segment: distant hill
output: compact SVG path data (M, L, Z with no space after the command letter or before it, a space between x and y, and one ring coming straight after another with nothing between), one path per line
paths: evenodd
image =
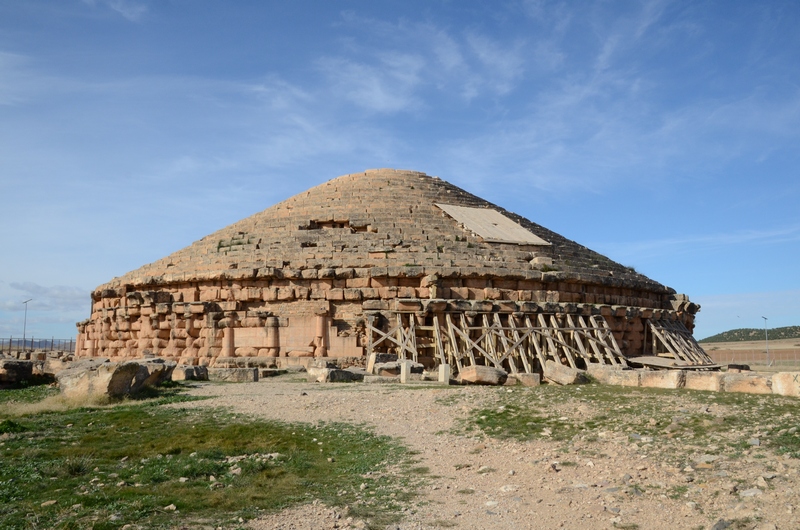
M731 342L763 340L765 337L764 329L752 328L741 328L728 331L697 341L703 343ZM790 339L800 338L800 326L788 326L772 329L768 329L768 335L770 340Z

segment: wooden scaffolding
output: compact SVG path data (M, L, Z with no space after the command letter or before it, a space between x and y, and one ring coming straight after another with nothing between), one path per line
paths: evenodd
M541 373L546 360L550 360L576 368L585 369L589 363L628 366L626 359L622 353L606 320L600 315L589 316L569 314L474 312L446 312L429 315L411 312L393 311L367 312L366 330L368 355L371 359L378 353L394 353L399 358L417 362L422 357L433 358L436 363L447 363L459 371L465 366L482 365L494 366L512 373Z
M682 322L677 320L647 320L652 339L652 355L657 357L674 359L682 362L689 366L716 366L714 362L697 342Z

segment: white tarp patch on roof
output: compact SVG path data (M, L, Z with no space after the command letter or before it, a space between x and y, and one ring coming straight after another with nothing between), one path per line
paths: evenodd
M551 245L547 241L539 237L494 209L457 206L437 203L436 205L460 223L467 229L482 237L485 241L521 244L544 245Z

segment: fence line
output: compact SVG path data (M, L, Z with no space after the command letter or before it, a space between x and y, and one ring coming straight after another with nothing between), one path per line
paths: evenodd
M39 339L32 337L23 339L10 337L8 339L0 338L0 353L9 353L13 351L27 351L31 350L48 351L57 351L74 352L75 346L75 338L65 339L58 339L54 338L44 339Z
M743 364L766 365L777 367L792 367L796 368L800 367L800 349L790 349L770 350L768 355L765 349L732 350L728 349L710 350L705 350L711 358L717 363L724 364Z

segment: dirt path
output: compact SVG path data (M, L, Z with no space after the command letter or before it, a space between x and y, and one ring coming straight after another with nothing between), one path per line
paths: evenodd
M405 510L403 520L396 528L403 530L451 527L468 529L569 528L712 529L734 528L759 530L800 528L800 488L797 460L771 455L761 458L743 457L729 461L724 458L679 469L670 465L661 452L643 443L632 443L630 434L609 430L589 440L576 440L568 446L546 439L523 442L497 440L452 432L472 409L494 405L503 392L528 392L525 388L504 389L473 387L413 389L396 385L352 384L318 384L279 380L247 384L201 385L191 390L193 395L210 396L214 399L180 404L189 407L225 406L239 413L291 422L337 421L367 424L381 434L400 438L409 448L419 451L420 465L428 467L432 478L420 497ZM283 528L287 529L363 527L363 523L321 505L308 505L251 522L251 528ZM579 409L563 411L564 415L588 413Z

